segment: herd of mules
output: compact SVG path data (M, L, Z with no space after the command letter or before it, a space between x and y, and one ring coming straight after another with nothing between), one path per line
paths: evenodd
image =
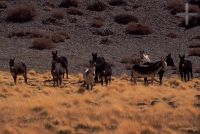
M168 67L175 67L174 61L173 60L170 53L166 57L155 62L151 62L150 58L149 57L144 51L140 51L140 54L139 59L137 63L133 64L131 71L131 81L134 81L135 85L137 82L138 78L144 78L144 83L148 85L148 79L146 78L151 78L151 82L152 84L158 74L159 77L159 83L162 84L162 82L163 76ZM83 73L84 83L83 85L86 85L87 89L92 89L94 83L98 83L100 82L102 86L103 85L105 81L106 86L111 82L112 70L112 66L107 62L106 61L104 57L99 57L96 53L92 53L92 57L89 61L89 66L85 69ZM66 78L68 78L68 61L66 57L62 56L59 57L57 51L52 51L51 73L53 78L53 86L58 86L62 84L62 80L65 76L66 73ZM16 85L17 76L21 74L24 78L25 83L27 83L27 68L25 63L21 62L16 63L15 58L11 58L9 63L10 71ZM192 64L191 61L185 59L185 55L179 55L180 60L179 64L179 68L181 79L185 81L188 81L193 78L192 68Z

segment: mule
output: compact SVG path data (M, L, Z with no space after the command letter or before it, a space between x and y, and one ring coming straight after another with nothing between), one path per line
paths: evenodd
M65 70L66 72L66 76L68 79L68 62L67 58L63 56L59 57L57 55L57 51L52 51L52 57L53 61L57 61L55 62L60 63ZM63 73L63 77L64 79L64 75Z
M105 80L105 82L107 87L108 83L111 83L112 69L110 64L106 62L105 64L105 68L103 72L103 75L101 77L101 83L103 86L103 76Z
M95 76L94 80L95 78L95 83L98 83L100 78L101 81L101 76L103 76L103 72L105 69L105 58L103 57L99 57L98 58L97 53L92 53L92 61L95 65Z
M166 58L166 63L167 67L172 66L170 67L175 67L174 61L173 60L171 56L171 53L167 55ZM158 73L159 77L159 81L160 85L162 85L162 81L165 71L166 70L161 69ZM154 64L150 62L148 63L144 63L144 65L149 65ZM145 83L147 83L147 78L144 78Z
M18 75L22 75L24 78L24 82L27 83L27 68L25 64L26 63L21 62L15 63L15 58L11 58L9 62L10 72L13 78L15 85L16 83L17 77Z
M192 80L193 76L192 62L189 60L185 60L185 55L181 56L179 53L180 62L179 63L179 69L181 77L181 80L183 80L183 76L185 81L189 81L190 79L190 75ZM186 80L186 76L187 74L187 78Z
M84 81L84 85L86 85L86 88L89 89L89 85L91 90L92 90L94 84L95 72L95 63L94 65L92 61L90 61L90 65L88 69L87 67L84 71L83 75Z
M167 67L165 62L162 58L161 60L149 65L143 65L137 64L133 65L131 75L131 81L133 78L136 85L137 78L139 77L148 78L146 77L151 77L152 85L153 83L154 78L162 68L163 69L165 70Z
M55 62L57 61L52 61L51 72L53 79L53 83L54 81L53 85L55 88L55 82L57 86L62 84L62 78L65 72L65 68L63 68L63 66L59 63Z

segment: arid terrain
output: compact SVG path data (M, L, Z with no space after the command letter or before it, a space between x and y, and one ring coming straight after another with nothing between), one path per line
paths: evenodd
M54 84L50 81L52 78L50 72L48 72L41 74L31 70L28 74L29 79L27 85L23 83L23 77L19 78L17 85L14 85L12 78L8 72L0 72L0 133L3 134L82 134L200 134L200 80L198 79L185 83L181 81L175 76L168 79L165 78L163 86L159 86L157 82L153 85L143 86L143 82L140 82L136 85L130 82L130 76L124 75L118 78L114 77L111 84L108 87L104 86L96 85L92 91L88 91L82 86L82 75L70 75L68 80L65 79L62 86L56 88L51 85Z
M200 16L190 18L188 28L184 24L184 17L179 17L174 14L184 11L185 6L183 0L0 0L0 134L200 134L200 33ZM191 60L193 64L194 80L187 82L180 81L179 70L170 70L166 72L162 86L156 82L152 85L144 86L142 79L135 86L130 80L130 69L133 63L131 61L138 55L140 50L144 50L150 57L154 61L166 56L171 53L177 68L179 64L179 54L185 54L187 59ZM112 64L113 75L111 84L106 87L99 84L95 85L93 90L87 90L83 85L82 71L88 65L92 52L97 52L99 56L104 56L107 62ZM66 56L69 63L69 79L64 79L62 86L58 87L53 87L52 77L50 72L52 57L52 50L57 50L59 56ZM28 84L23 84L23 78L20 76L15 86L11 75L9 71L9 59L16 56L16 61L23 61L28 66ZM189 11L200 14L200 10L197 4L194 2L189 5Z
M123 57L130 56L134 54L138 54L140 50L145 50L150 56L153 61L157 60L171 52L171 54L177 65L179 61L178 54L183 54L188 55L188 46L195 43L199 43L200 39L198 38L200 31L199 22L193 27L187 30L183 27L178 26L184 19L184 17L178 17L170 13L173 8L174 8L183 12L184 6L180 1L173 3L170 5L167 0L99 0L96 4L95 0L73 0L77 5L69 4L65 7L61 6L61 0L44 0L1 0L0 17L0 68L8 70L8 64L9 58L16 56L16 60L24 61L28 66L29 69L34 69L40 71L49 70L51 61L51 50L58 50L59 55L63 55L67 57L69 61L69 71L75 73L82 72L84 65L88 63L92 52L96 52L114 65L113 69L114 75L119 75L125 73L125 66L119 62ZM32 49L32 46L41 41L36 40L41 37L53 39L54 48L50 49L46 49L42 50ZM32 20L21 22L17 22L15 13L21 9L23 13L28 11L31 13L20 15ZM134 26L128 23L131 22L138 22L141 27L140 31L130 32ZM192 60L194 66L200 66L199 57L186 57ZM32 5L25 8L24 10L19 7L11 8L16 5ZM190 9L195 12L200 12L197 6ZM46 44L42 44L52 46L51 41L46 41ZM111 3L113 1L123 1L119 4ZM192 24L194 20L190 20L190 24ZM143 27L140 25L146 25Z

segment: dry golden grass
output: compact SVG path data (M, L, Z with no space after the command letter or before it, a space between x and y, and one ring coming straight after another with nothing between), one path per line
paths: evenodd
M99 85L96 85L92 91L85 90L85 87L81 87L82 75L70 75L68 80L65 79L62 86L54 88L51 79L51 72L40 74L31 69L28 74L28 85L23 83L23 79L20 78L15 86L9 72L0 72L0 134L15 134L19 133L36 134L42 134L46 133L51 134L86 134L90 133L101 134L107 134L111 133L122 134L154 134L158 133L165 134L181 134L195 132L200 132L200 123L199 125L200 115L199 109L200 101L200 80L198 79L184 83L175 77L167 79L165 77L163 86L158 86L158 84L148 86L144 86L140 83L137 85L133 85L129 80L129 76L124 75L119 78L114 77L112 83L107 87Z

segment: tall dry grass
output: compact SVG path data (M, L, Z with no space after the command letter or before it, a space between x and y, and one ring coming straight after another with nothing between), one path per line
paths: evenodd
M110 133L125 134L153 134L157 133L168 134L168 133L175 134L195 132L200 132L199 125L200 114L198 104L200 103L198 95L200 95L199 88L200 79L196 79L185 83L181 81L177 77L165 78L163 87L157 84L148 86L143 86L142 84L134 85L128 80L128 76L123 76L123 78L113 78L112 84L107 87L99 85L96 85L92 91L87 91L79 82L82 78L78 75L70 75L68 80L64 80L63 86L54 88L52 85L50 72L40 74L32 70L28 74L28 85L23 84L23 79L19 80L18 84L14 85L11 77L8 72L0 72L0 127L1 125L0 133L25 133L34 134L39 133L58 134L67 133L71 134L76 133L86 133L105 134ZM175 86L171 86L173 82L180 83ZM82 88L83 92L79 92Z

